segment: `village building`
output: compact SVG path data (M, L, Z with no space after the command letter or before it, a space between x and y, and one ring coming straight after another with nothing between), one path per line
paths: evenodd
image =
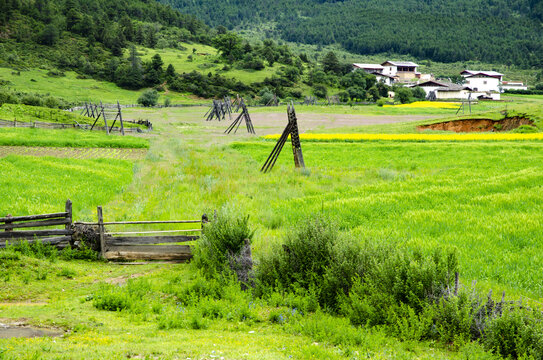
M502 81L501 86L501 91L503 92L506 90L526 90L529 88L523 82L517 81Z
M382 73L389 76L397 77L400 82L412 81L418 78L422 75L417 71L418 65L412 62L405 62L387 61L382 63L383 69Z
M472 90L471 88L465 85L461 85L448 82L431 80L412 86L413 87L419 87L423 89L426 93L426 98L432 100L455 99L468 99Z
M493 71L477 71L465 70L460 73L465 79L467 85L477 92L500 92L500 86L503 78L503 74Z
M378 82L381 82L389 86L398 81L397 77L387 75L383 73L384 67L378 64L367 64L353 63L353 70L361 70L369 74L375 75Z

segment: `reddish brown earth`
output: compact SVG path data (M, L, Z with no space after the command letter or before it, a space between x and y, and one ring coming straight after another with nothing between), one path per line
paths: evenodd
M458 120L449 121L438 123L418 126L417 130L421 131L426 130L455 131L453 132L477 132L500 131L510 131L522 125L532 125L533 121L524 117L510 117L500 120L480 119Z

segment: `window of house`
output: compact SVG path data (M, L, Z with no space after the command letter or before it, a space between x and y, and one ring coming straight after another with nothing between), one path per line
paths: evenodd
M483 80L483 84L486 85L487 83L486 79L484 82Z

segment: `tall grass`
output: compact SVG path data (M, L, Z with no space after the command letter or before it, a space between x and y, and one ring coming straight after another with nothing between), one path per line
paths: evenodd
M133 174L133 163L128 161L107 159L89 160L64 159L44 157L39 158L11 155L0 159L0 191L3 195L0 199L1 217L10 214L14 216L21 215L59 212L63 209L66 199L71 199L73 204L74 218L80 220L92 218L97 205L102 205L110 201L112 197L121 192L131 181Z

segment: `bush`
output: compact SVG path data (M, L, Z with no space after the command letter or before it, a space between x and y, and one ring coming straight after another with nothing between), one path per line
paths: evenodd
M250 242L255 232L250 229L248 221L249 217L240 217L225 209L211 222L205 225L202 236L197 242L194 252L193 263L202 273L206 278L213 278L222 275L228 276L233 270L238 275L238 279L247 281L248 279L243 277L243 272L252 270L252 261L250 258Z
M486 348L496 353L505 358L526 358L539 359L543 358L543 319L540 312L520 309L514 310L506 310L503 315L491 320L485 330L485 335L484 344Z
M313 86L313 94L319 98L325 98L327 95L328 94L326 86L319 84L317 84Z
M140 104L145 107L149 107L157 105L158 101L159 95L157 91L153 89L151 89L143 92L141 96L140 96L137 101L139 105Z
M171 105L171 100L170 98L166 98L164 102L164 107L170 107Z
M387 100L384 98L379 98L381 99L377 100L377 105L378 107L382 107L386 104Z

